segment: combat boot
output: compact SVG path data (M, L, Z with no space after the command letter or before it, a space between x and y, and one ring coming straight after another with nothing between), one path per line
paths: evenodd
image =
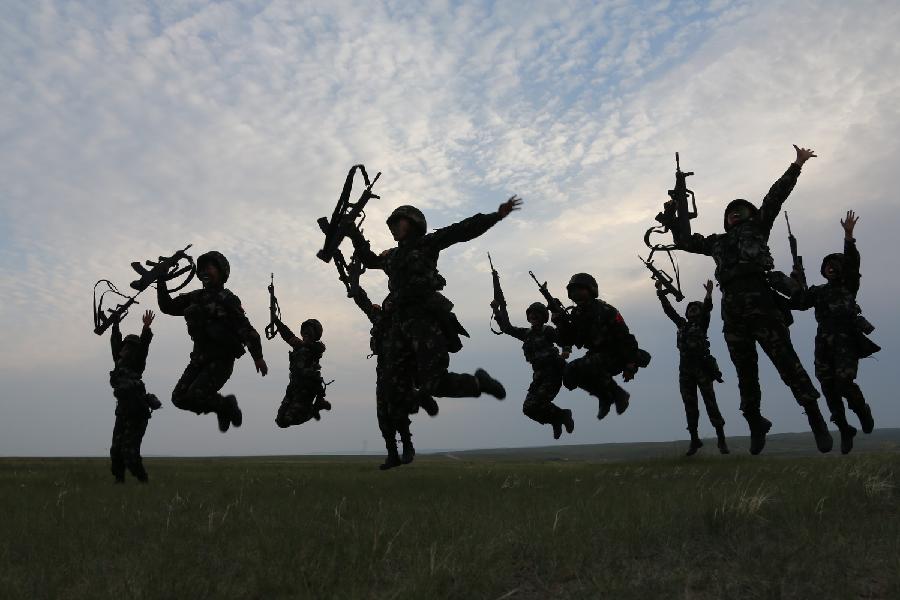
M757 455L761 453L765 446L766 440L766 435L771 428L772 424L769 420L758 414L754 416L749 416L745 415L750 426L750 454Z
M425 411L428 416L433 417L437 416L439 412L439 407L437 403L431 395L426 393L420 393L419 406Z
M480 368L475 371L474 375L478 382L480 392L489 394L502 401L506 396L505 388L500 382L493 378L483 369Z
M605 398L598 398L598 408L597 419L600 420L604 419L609 413L612 405L612 403Z
M411 440L411 433L408 430L404 431L399 431L402 445L402 453L400 460L402 464L408 464L414 461L415 454L415 450Z
M553 433L554 439L558 439L561 437L563 428L562 426L562 422L558 420L551 422Z
M235 395L230 394L223 397L225 404L227 413L231 426L238 427L242 426L242 412L238 405Z
M703 444L698 435L697 430L690 430L691 438L688 451L686 452L686 456L691 456L695 454L699 449L703 447Z
M618 386L615 393L614 400L615 405L617 414L620 415L624 413L629 406L630 393Z
M868 434L872 432L874 428L874 421L870 406L866 403L863 403L861 407L850 407L858 416L862 430L864 433Z
M320 411L324 410L326 411L330 411L332 407L331 403L323 398L316 398L312 406L313 416L317 421L321 420Z
M717 444L720 454L729 454L730 451L727 445L726 438L724 432L724 427L720 426L716 428L717 440Z
M161 402L155 394L146 394L145 401L148 406L153 410L159 410L162 406Z
M857 432L856 428L847 424L846 426L840 429L841 443L841 453L845 455L851 451L853 447L853 440Z
M123 484L125 483L125 479L124 474L122 475L116 474L114 480L114 484Z
M572 411L568 409L563 409L561 417L562 417L561 421L567 433L569 434L573 433L574 429L574 421L572 417Z
M215 411L217 419L220 432L227 432L231 425L230 410L227 406L222 406Z
M804 407L812 433L813 432L818 450L822 453L830 452L833 446L833 440L830 434L826 423L820 411L818 406L815 402L811 402Z
M403 465L399 457L396 445L396 440L386 440L387 455L384 462L379 467L380 470L386 470Z

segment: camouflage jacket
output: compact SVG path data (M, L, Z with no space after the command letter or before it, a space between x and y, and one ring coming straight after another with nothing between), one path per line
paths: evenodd
M828 332L849 331L855 328L855 320L861 312L856 300L860 284L860 258L854 238L844 241L844 258L843 279L839 282L811 286L792 297L792 308L798 310L806 310L814 307L819 332Z
M677 347L683 360L693 360L702 359L710 355L710 344L708 336L708 331L713 304L711 299L706 297L703 302L700 317L695 321L691 321L678 314L668 299L665 295L658 295L663 308L664 312L677 327Z
M392 303L398 306L425 304L435 301L438 292L445 287L446 281L438 270L437 264L440 252L452 245L472 240L483 234L500 220L499 213L483 214L479 213L462 221L423 235L407 238L394 247L379 255L375 254L368 245L358 238L354 240L355 250L366 268L383 270L388 278L388 286ZM436 303L443 305L449 302L445 299Z
M775 300L766 276L775 266L768 243L771 230L783 204L795 186L801 170L800 166L792 163L785 172L772 186L764 198L760 208L749 220L727 229L725 233L708 235L694 234L686 238L681 236L677 228L673 230L673 238L677 249L710 256L714 259L716 266L715 275L723 294L722 309L724 313L740 314L761 309L775 308ZM733 295L743 295L749 303L746 307Z
M320 341L305 342L302 338L297 337L281 320L275 320L276 327L282 338L292 348L289 354L289 381L291 385L297 385L302 381L311 379L320 380L320 361L326 349L325 345Z
M579 348L587 348L589 352L599 353L616 359L625 365L639 362L638 344L618 310L600 299L593 299L583 304L575 306L565 319L555 314L553 318L559 330L559 345L573 345Z
M163 285L158 285L157 292L159 307L163 313L175 316L184 316L189 335L198 349L216 354L240 357L244 352L245 346L255 360L263 357L260 337L249 321L241 305L240 299L229 290L223 287L215 288L204 288L185 293L172 298Z
M383 351L382 347L386 332L384 330L386 325L383 321L383 312L373 304L365 291L357 284L353 298L354 302L366 316L370 322L372 326L370 330L370 348L372 355L382 355Z
M126 369L138 378L142 377L144 371L146 366L146 361L149 351L149 347L153 337L152 329L145 326L142 330L138 347L126 358L119 357L123 346L123 337L120 330L118 322L114 322L110 339L112 356L114 363L115 369Z
M560 368L564 365L564 361L560 355L557 345L559 341L559 333L557 329L546 324L539 328L529 327L518 327L511 324L505 310L497 310L494 315L501 331L523 342L522 348L526 361L530 363L535 371L542 369L551 369ZM571 352L571 346L564 346L564 351Z

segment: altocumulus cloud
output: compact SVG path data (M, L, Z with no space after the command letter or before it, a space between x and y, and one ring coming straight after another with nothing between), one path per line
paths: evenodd
M240 395L246 416L244 429L221 437L212 422L170 407L154 416L146 442L146 453L197 454L329 451L375 446L373 364L365 361L366 321L344 297L331 267L313 258L320 239L314 218L330 212L348 167L358 161L384 173L365 228L377 248L390 244L383 218L397 204L416 203L436 227L495 206L513 192L526 197L526 208L472 244L446 252L442 265L461 318L474 337L452 363L460 371L487 364L505 380L511 396L505 403L445 400L440 418L415 423L419 444L428 447L546 444L548 433L521 416L518 403L531 376L515 342L487 333L489 286L484 252L489 249L502 271L515 320L536 296L526 272L533 267L561 293L568 274L586 269L598 276L604 296L620 307L655 362L631 387L635 400L627 416L597 424L590 401L577 393L560 396L580 420L573 442L671 438L682 435L683 417L675 383L674 333L660 313L636 254L643 251L640 239L671 183L672 153L680 150L702 206L697 231L719 230L723 203L735 196L759 199L792 158L792 142L817 148L788 205L811 269L841 242L837 218L851 206L862 214L859 235L866 276L861 299L886 350L861 373L882 424L900 424L900 410L887 401L898 379L884 367L894 363L896 266L886 242L900 224L891 191L900 136L898 15L891 3L645 2L355 3L231 2L129 3L21 2L0 7L0 86L0 176L4 182L0 248L2 415L0 419L0 454L103 454L112 418L107 342L90 334L87 299L96 278L130 281L128 263L193 243L196 249L219 248L233 260L233 288L259 329L265 324L267 273L274 271L285 316L293 323L315 314L326 326L326 373L338 379L331 393L337 409L323 421L295 431L278 431L271 422L286 381L286 346L273 342L264 346L272 373L260 380L245 358L228 387ZM148 387L166 398L190 348L181 321L160 316L147 374ZM771 370L763 368L766 408L781 430L803 429L803 417ZM696 296L713 265L703 257L682 257L684 285ZM742 432L733 372L719 394L731 431ZM809 368L813 326L804 314L793 335ZM779 266L788 267L780 223L772 239ZM366 282L374 298L384 292L384 277L371 273ZM713 347L724 367L728 357L714 323ZM156 307L149 295L139 308Z

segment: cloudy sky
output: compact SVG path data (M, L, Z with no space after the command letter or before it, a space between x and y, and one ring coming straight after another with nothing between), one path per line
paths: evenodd
M332 211L348 168L358 162L383 173L364 229L377 249L391 244L383 219L397 205L410 203L425 209L431 228L491 210L514 192L525 198L524 208L474 242L450 249L441 257L448 293L472 337L451 364L458 372L485 366L506 384L509 399L445 399L438 418L415 417L414 438L421 449L536 445L553 442L548 430L523 417L520 404L531 375L515 340L488 332L490 280L485 253L490 251L501 273L514 321L524 322L524 307L539 298L526 272L531 268L560 294L570 273L587 270L598 278L602 296L619 308L654 363L631 384L632 409L598 423L595 402L582 392L560 394L559 403L574 410L577 430L564 443L678 439L685 436L672 325L662 314L637 254L646 252L641 240L673 181L673 153L679 151L700 205L694 231L720 232L723 205L734 196L757 201L794 158L793 143L816 149L787 205L814 283L821 255L840 249L842 211L856 209L864 277L860 300L885 351L862 364L859 376L880 426L900 426L896 307L899 290L895 240L900 222L895 194L900 134L900 14L894 2L440 2L63 2L14 0L0 5L0 133L0 455L104 455L113 421L108 340L92 334L90 288L102 277L127 286L131 263L192 244L196 250L219 249L232 261L231 287L260 331L268 320L266 284L273 271L284 316L292 324L314 315L326 325L324 369L334 410L320 422L280 431L272 422L287 381L287 346L279 340L263 344L271 374L260 379L248 357L240 360L226 390L238 394L245 415L243 428L219 435L214 418L178 410L167 400L191 349L182 320L160 315L144 381L167 405L150 420L144 454L206 455L377 450L381 444L374 416L374 359L367 361L368 323L345 296L332 267L314 258L322 239L314 220ZM762 360L764 410L779 432L806 430L805 418L767 361ZM710 336L727 380L717 391L729 433L746 434L717 309ZM705 256L679 256L687 295L698 298L713 266ZM811 372L814 321L803 313L793 331L796 346ZM771 244L780 268L790 267L785 228L777 222ZM373 272L363 282L374 298L384 295L385 279ZM136 310L123 329L140 329ZM157 308L150 293L139 307Z

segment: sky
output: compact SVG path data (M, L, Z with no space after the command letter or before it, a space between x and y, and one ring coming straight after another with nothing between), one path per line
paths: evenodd
M314 316L325 324L323 370L334 409L320 421L282 430L273 421L287 382L287 346L279 339L263 343L270 375L260 379L249 357L241 358L225 391L237 394L244 413L244 427L220 435L214 417L177 410L168 399L191 351L183 319L159 315L144 380L166 405L152 416L143 447L144 455L228 455L374 451L382 446L375 419L374 359L368 360L368 322L346 296L333 268L314 257L323 240L315 219L332 212L348 169L359 162L381 176L363 228L376 250L391 247L385 217L399 204L414 204L424 211L432 229L496 208L512 193L524 198L524 207L478 239L446 250L439 263L458 316L471 335L450 366L465 373L483 365L506 385L508 399L443 399L439 417L413 417L416 447L435 450L553 444L550 429L526 419L520 407L532 373L516 340L489 332L491 285L487 251L500 272L513 323L524 324L524 308L540 298L527 272L531 269L561 297L570 274L586 270L598 279L601 297L616 306L654 361L626 386L633 396L628 413L596 421L596 401L581 391L560 393L557 404L573 410L577 428L559 444L686 439L683 407L678 393L675 330L659 308L649 275L636 256L647 253L642 238L674 182L674 153L678 151L698 200L697 233L721 232L723 206L735 196L758 202L794 158L792 143L816 149L786 206L813 284L822 255L841 249L840 217L851 208L862 217L856 231L864 273L859 300L884 351L861 363L859 380L881 428L900 426L896 307L900 286L893 240L900 228L895 190L900 140L900 12L891 1L527 2L64 2L11 0L0 6L0 327L0 456L106 455L114 419L108 338L93 335L90 300L93 282L106 277L124 288L133 277L129 264L191 245L197 253L216 248L231 260L233 289L260 333L268 320L268 275L274 273L283 316L290 325ZM761 359L763 411L774 423L773 432L808 430L805 417L766 359ZM734 373L720 332L719 291L709 337L726 379L716 390L729 434L746 435ZM678 255L687 299L699 298L714 266L707 256ZM792 329L795 346L811 374L815 322L807 312ZM790 270L786 229L779 219L770 242L779 269ZM374 299L386 294L384 274L371 271L362 282ZM141 328L136 309L122 325L126 334ZM157 308L151 290L137 308ZM713 433L704 415L700 434Z

